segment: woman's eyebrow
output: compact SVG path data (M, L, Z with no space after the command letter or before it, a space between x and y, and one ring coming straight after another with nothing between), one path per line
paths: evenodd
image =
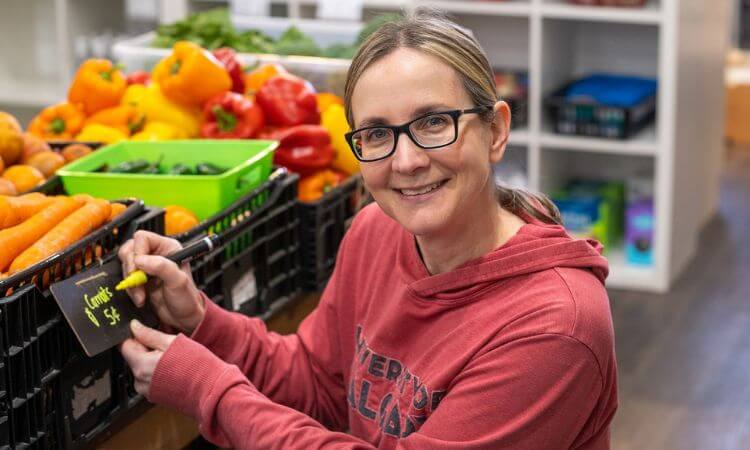
M432 112L443 111L451 109L455 109L441 103L434 103L421 106L414 110L411 115L411 119L419 117ZM389 121L387 119L380 117L371 117L362 121L357 128L362 128L374 126L389 125Z

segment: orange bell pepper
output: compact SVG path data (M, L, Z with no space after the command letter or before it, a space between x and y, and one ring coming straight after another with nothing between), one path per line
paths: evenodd
M68 103L61 103L43 109L31 122L27 131L46 140L70 140L74 138L82 128L84 123L85 117L81 106Z
M90 115L109 107L115 106L119 103L127 84L125 76L111 61L103 59L89 59L80 66L68 91L68 101L72 103L82 103L85 114Z
M145 115L141 113L132 105L121 105L114 107L108 108L100 111L91 116L86 120L84 125L97 124L104 125L118 129L129 136L141 130L145 121Z
M277 75L288 73L283 67L278 64L272 63L267 63L260 66L247 73L244 75L245 91L246 95L253 95L258 91L267 80Z
M298 197L301 202L313 202L319 200L323 195L339 185L344 176L332 170L323 170L301 179L298 186Z
M171 54L159 62L153 69L152 80L158 84L166 97L184 105L201 106L210 98L222 92L230 90L232 86L232 81L224 66L210 52L195 44L187 41L179 41L174 46Z

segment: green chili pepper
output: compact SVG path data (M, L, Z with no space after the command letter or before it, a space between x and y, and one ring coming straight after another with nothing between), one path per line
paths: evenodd
M203 163L199 163L196 167L196 174L201 175L217 175L222 173L226 170L211 163L205 162Z
M109 172L116 173L140 173L150 166L149 160L141 159L136 160L123 162L109 169Z
M159 168L160 165L163 159L163 155L164 154L160 155L159 159L152 163L148 165L149 166L139 173L148 174L160 174L161 172Z
M179 163L175 165L169 170L168 174L173 175L192 175L194 174L193 169L189 166L185 164L181 163Z

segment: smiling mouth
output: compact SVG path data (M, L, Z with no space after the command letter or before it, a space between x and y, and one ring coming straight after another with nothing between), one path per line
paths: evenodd
M439 188L445 184L448 180L444 180L428 185L421 187L415 188L411 188L393 189L397 192L405 196L410 197L422 195L429 193Z

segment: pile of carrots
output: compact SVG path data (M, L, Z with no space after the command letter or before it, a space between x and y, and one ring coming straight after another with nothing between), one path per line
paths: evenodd
M0 266L1 278L15 274L65 249L125 211L127 205L94 198L85 194L70 196L49 196L39 193L30 193L19 196L0 196Z

